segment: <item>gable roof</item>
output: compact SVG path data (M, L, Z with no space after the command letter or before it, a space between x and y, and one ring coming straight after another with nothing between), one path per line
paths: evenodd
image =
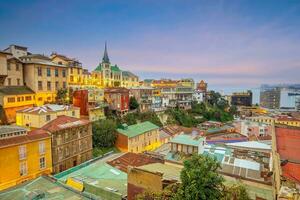
M158 126L148 121L147 121L140 123L129 126L123 125L123 127L122 128L118 128L117 131L118 132L130 138L137 136L149 131L154 130L159 128Z
M42 127L41 129L51 132L51 133L65 129L70 128L86 125L90 123L90 121L85 119L80 119L63 115L59 116L55 119L51 121Z

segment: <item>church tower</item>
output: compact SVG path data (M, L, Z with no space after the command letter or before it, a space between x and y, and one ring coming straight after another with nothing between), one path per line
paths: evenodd
M103 73L104 81L105 86L111 86L111 74L110 61L108 55L107 49L107 45L105 41L105 47L104 54L102 60L102 64L104 75Z

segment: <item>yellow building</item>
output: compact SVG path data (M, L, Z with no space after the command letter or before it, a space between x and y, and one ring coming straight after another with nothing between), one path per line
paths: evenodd
M105 48L104 55L102 59L102 61L91 74L92 78L92 84L102 88L107 87L134 87L139 86L139 80L138 76L137 76L132 73L128 71L123 71L116 65L111 65L108 55L107 51L107 47L105 43Z
M129 126L127 124L123 124L120 128L117 129L118 136L115 144L118 149L122 151L127 152L140 153L145 151L149 151L153 150L157 148L161 145L159 137L159 127L152 123L148 121L140 123Z
M50 57L51 57L52 62L59 64L65 65L68 69L68 84L71 85L82 85L84 81L82 63L81 63L77 60L73 58L69 58L66 56L60 54L54 53L52 53Z
M33 179L41 175L46 174L50 174L52 171L51 142L51 136L44 131L37 131L27 132L27 130L23 128L15 126L1 126L0 131L0 190L2 190L16 185L28 180Z
M55 119L59 116L63 115L71 117L80 118L80 108L69 105L46 104L45 106L27 108L20 110L17 111L16 116L16 124L19 126L27 127L33 129L40 128L45 125L49 122Z
M8 86L4 87L0 87L0 105L2 105L4 109L5 113L5 119L2 121L5 121L9 123L12 123L16 121L16 111L22 109L34 106L36 101L35 97L35 93L29 88L25 86Z
M56 94L58 90L62 88L67 89L68 86L67 81L67 74L68 74L66 66L61 64L57 64L51 61L51 59L43 55L35 54L19 57L24 64L24 81L26 85L33 90L36 94L36 103L38 106L47 103L56 101Z
M281 116L277 116L275 119L275 123L278 124L282 124L290 126L293 126L300 127L300 119L294 117L283 115Z
M258 122L267 124L274 125L275 123L275 119L274 117L266 116L257 116L253 117L249 117L245 119L247 119L254 122Z

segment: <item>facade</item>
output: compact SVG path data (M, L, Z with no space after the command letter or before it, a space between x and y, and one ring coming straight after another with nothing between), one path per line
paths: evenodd
M279 109L280 107L280 88L261 88L260 97L260 106L264 108L275 109Z
M205 98L205 93L201 90L196 89L194 92L192 97L193 101L196 101L199 105L199 103L204 102Z
M190 155L195 153L198 154L202 154L204 150L205 138L203 137L188 135L183 134L181 135L176 136L169 141L171 152L178 152L186 154L190 154Z
M68 86L67 81L67 69L65 65L53 63L50 58L42 55L35 54L19 57L24 64L24 76L25 84L33 90L36 94L36 105L42 105L46 103L55 102L57 90L62 88L66 90Z
M7 57L11 54L9 53L4 51L0 51L0 86L4 86L5 81L8 75L7 68Z
M272 126L269 124L267 124L259 122L255 122L248 120L242 120L234 123L235 128L237 132L241 134L250 138L261 140L262 140L266 139L271 140L272 130Z
M109 108L114 111L118 114L122 115L127 113L129 109L129 90L125 88L115 87L113 88L106 88L104 91L104 96L106 103L108 103Z
M275 123L278 124L282 124L290 126L293 126L300 127L300 119L298 118L293 117L285 115L280 115L275 118Z
M16 111L22 109L28 108L34 106L36 102L36 96L34 92L29 88L25 86L2 86L4 87L0 87L0 105L2 105L5 114L4 119L0 120L7 123L11 123L16 122Z
M39 130L43 130L48 132L51 136L52 142L51 140L52 153L53 173L58 173L80 164L92 158L92 126L88 120L65 116L58 116L57 118L48 123Z
M231 105L238 106L252 106L252 93L250 90L246 92L233 93L231 96Z
M118 135L117 134L117 139L115 144L118 149L124 152L128 152L139 153L146 151L153 150L158 147L160 146L159 133L159 127L152 123L148 121L144 122L129 126L127 124L123 124L122 127L121 127L116 130Z
M135 97L135 98L139 104L139 111L142 112L146 112L152 110L152 96L153 88L151 87L133 87L129 89L129 93L130 97Z
M92 84L102 88L105 87L134 87L139 86L139 80L137 76L132 73L128 71L123 71L116 65L111 65L108 55L107 48L106 44L105 43L105 48L104 55L102 59L102 61L91 74L92 78Z
M81 63L77 60L73 58L68 58L67 56L56 53L52 53L50 57L52 61L53 62L61 65L65 65L67 67L68 71L68 76L67 80L69 85L82 85L83 83L83 72L82 63Z
M41 131L37 131L27 132L27 130L21 127L15 126L1 126L0 131L0 190L5 189L35 178L44 174L50 174L52 171L51 142L51 137L45 132Z
M275 131L273 131L272 149L273 165L274 170L273 171L274 190L276 199L281 199L285 200L290 199L300 199L300 161L299 156L300 152L299 148L300 144L300 131L299 127L292 127L285 125L275 125Z
M36 107L32 107L19 110L16 113L16 124L19 126L26 127L32 129L40 128L42 127L59 116L63 115L71 117L80 118L80 109L71 105L63 105L49 104L45 104L47 105Z
M24 82L23 77L24 79L23 71L24 71L23 67L23 63L18 59L14 57L10 56L8 56L7 61L7 77L4 84L6 86L23 86L24 84Z
M205 93L207 92L207 84L208 83L204 82L204 80L201 80L197 85L196 89Z

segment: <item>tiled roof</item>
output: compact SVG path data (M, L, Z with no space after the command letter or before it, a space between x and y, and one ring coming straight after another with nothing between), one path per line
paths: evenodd
M136 124L129 126L123 126L122 128L118 128L117 131L118 132L128 137L129 138L134 137L136 136L152 130L160 128L158 126L148 121L147 121L145 122L144 122Z
M90 121L85 119L80 119L63 115L61 116L59 116L55 119L48 123L40 129L46 130L52 133L57 131L73 127L81 126L86 125L90 123Z
M271 152L271 146L264 143L253 141L245 141L247 142L243 142L229 143L225 144L230 147L237 147L253 149L270 150Z
M138 167L144 165L154 163L163 163L163 160L150 156L149 155L132 153L129 152L115 159L108 162L107 163L118 169L119 169L127 173L127 170L128 166Z
M283 166L282 167L283 174L284 176L300 183L300 132L300 128L298 127L292 127L281 125L277 125L275 129L276 141L277 150L280 156L280 160L285 160L289 161Z
M136 75L129 71L123 71L122 74L122 76L137 77Z
M34 94L34 91L29 88L30 87L24 86L3 86L5 87L0 87L0 94L3 93L1 94L8 95L15 95L30 94Z
M112 67L111 65L111 70L116 72L120 72L121 71L119 67L117 65L113 65Z
M30 131L32 132L28 132L27 135L24 135L18 136L2 139L0 139L0 148L4 148L5 147L18 145L27 143L40 140L45 139L50 137L51 136L44 131Z
M125 92L129 92L129 90L123 87L112 87L110 88L105 88L104 92L107 93L118 93Z
M294 117L286 116L279 116L275 119L277 119L277 121L300 121L300 119Z

